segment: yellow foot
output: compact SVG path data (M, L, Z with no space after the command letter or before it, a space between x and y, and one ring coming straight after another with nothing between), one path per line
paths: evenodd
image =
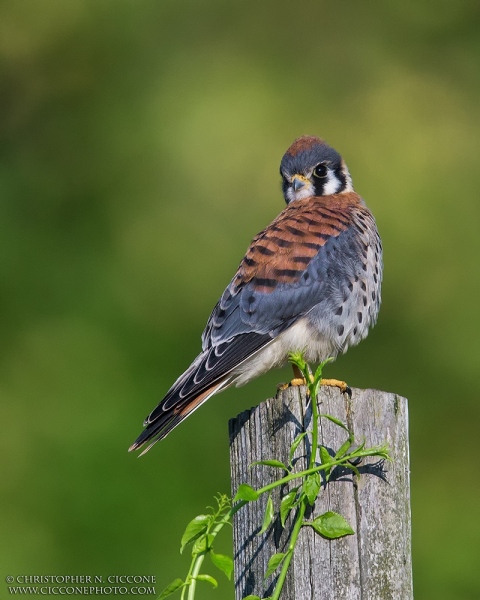
M282 383L277 385L277 390L282 391L289 388L289 387L296 386L302 386L306 385L306 380L302 377L295 377L288 383ZM311 380L313 381L313 376L311 376Z
M334 379L322 379L320 384L333 387L338 387L341 391L343 393L347 393L350 397L352 394L351 388L346 384L346 382Z
M352 393L351 389L346 382L335 379L323 379L322 377L321 384L323 386L338 387L342 393L347 393L351 397ZM295 377L288 383L281 383L277 385L277 390L282 391L295 386L302 386L306 385L306 380L302 377ZM313 380L313 375L309 375L312 382Z

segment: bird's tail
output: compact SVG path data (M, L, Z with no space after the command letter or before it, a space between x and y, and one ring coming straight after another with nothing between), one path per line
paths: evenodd
M207 347L196 358L190 366L177 380L160 403L143 422L146 428L132 445L130 451L135 450L148 443L149 444L142 454L149 450L154 443L162 439L169 433L182 421L214 394L236 382L239 374L239 367L273 340L270 334L249 333L236 336L231 340Z
M184 379L180 378L172 388L164 399L145 420L144 424L146 428L129 448L130 452L138 449L148 443L148 445L139 456L144 454L158 441L164 438L178 425L213 395L222 389L229 383L231 378L227 376L211 385L207 388L195 394L189 394L183 398L179 392L179 382L183 387Z

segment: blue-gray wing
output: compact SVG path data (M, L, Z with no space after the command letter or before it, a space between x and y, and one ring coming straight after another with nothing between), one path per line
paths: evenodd
M267 335L272 339L320 303L333 310L342 304L352 282L365 275L368 245L366 241L369 227L376 231L373 218L356 193L342 194L342 205L329 207L328 199L333 197L312 198L290 204L271 225L254 238L235 276L212 312L202 337L203 351L220 344L243 345L246 335ZM364 221L352 218L352 205L357 214L364 215ZM243 354L239 348L238 359ZM236 336L242 336L237 343Z

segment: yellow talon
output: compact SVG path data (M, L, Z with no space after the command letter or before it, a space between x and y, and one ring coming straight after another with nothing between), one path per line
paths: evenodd
M277 385L277 388L280 392L293 386L301 386L306 385L306 381L301 374L300 370L293 364L294 378L288 383L282 383ZM342 393L347 393L350 397L352 393L350 388L346 382L335 379L323 379L322 377L321 384L323 386L338 387ZM310 379L313 383L313 376L314 375L310 374Z
M290 381L289 386L301 386L306 384L305 379L303 378L295 378Z
M305 386L306 384L306 380L302 377L294 377L290 382L286 383L282 383L277 385L277 389L280 390L284 390L289 388L290 387L301 386ZM311 376L311 381L313 381L313 376Z
M277 385L277 390L282 391L288 389L289 387L296 386L302 386L306 385L306 380L302 377L294 377L290 382L286 383L281 383ZM313 377L312 380L313 382Z
M321 383L322 387L324 385L334 387L338 387L341 391L343 393L348 393L351 397L351 390L349 386L348 386L346 382L335 379L323 379L322 377Z

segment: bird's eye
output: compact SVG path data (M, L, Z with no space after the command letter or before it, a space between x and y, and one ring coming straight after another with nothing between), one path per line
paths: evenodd
M327 176L328 170L326 164L322 163L318 164L313 171L314 176L318 178L324 178Z

